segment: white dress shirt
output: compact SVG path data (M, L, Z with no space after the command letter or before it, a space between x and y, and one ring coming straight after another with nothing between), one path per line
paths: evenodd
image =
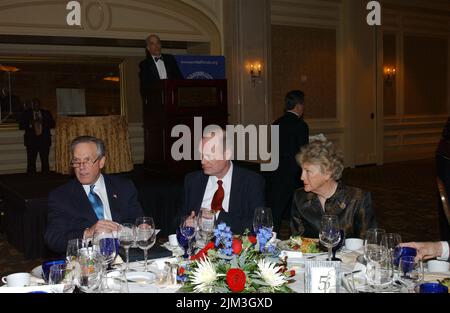
M447 261L449 258L449 243L445 241L441 241L442 249L442 255L437 259Z
M106 188L103 175L101 173L98 179L94 184L95 186L93 190L100 198L102 202L104 210L104 219L107 220L112 221L112 217L110 209L109 204ZM87 196L89 196L90 190L90 185L82 185L85 191Z
M152 57L153 61L154 61L158 71L159 76L161 80L169 78L167 77L167 73L163 59L159 59L157 62L155 59L157 57L153 56ZM159 57L161 57L160 55Z
M219 179L215 176L209 176L208 182L205 191L201 207L203 208L207 208L211 209L211 203L214 195L218 188L217 182ZM222 207L225 212L228 212L229 208L229 202L231 187L233 168L233 164L230 160L230 167L228 171L225 176L221 179L223 183L222 184L224 191L224 198L222 203ZM220 212L216 213L216 218L217 218Z

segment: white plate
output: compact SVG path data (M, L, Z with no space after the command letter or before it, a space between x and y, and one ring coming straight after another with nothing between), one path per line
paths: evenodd
M37 278L41 279L43 278L42 273L42 266L40 265L36 267L30 272L32 276L36 277Z
M129 284L140 285L146 285L154 283L156 278L155 274L148 272L127 272L126 275L127 280Z

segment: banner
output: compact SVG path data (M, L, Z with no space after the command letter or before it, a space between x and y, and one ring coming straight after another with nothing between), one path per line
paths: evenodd
M178 65L185 79L198 79L202 80L213 79L225 79L225 58L222 56L211 56L179 55L175 55Z

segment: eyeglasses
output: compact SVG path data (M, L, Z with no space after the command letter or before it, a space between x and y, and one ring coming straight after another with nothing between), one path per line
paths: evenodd
M76 161L76 162L72 160L70 163L73 168L80 168L82 165L89 168L93 166L101 157L99 156L93 161L89 160L85 161Z

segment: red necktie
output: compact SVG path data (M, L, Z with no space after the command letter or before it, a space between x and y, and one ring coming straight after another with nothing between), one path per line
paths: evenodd
M219 180L217 181L218 187L213 197L211 204L211 209L216 212L223 210L222 204L224 197L224 190L222 186L223 183L222 180Z

